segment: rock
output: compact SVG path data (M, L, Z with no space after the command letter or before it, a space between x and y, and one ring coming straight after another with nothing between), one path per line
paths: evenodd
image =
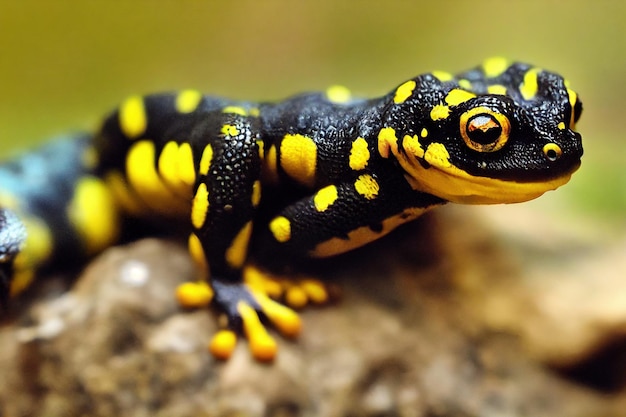
M445 208L367 247L320 265L316 273L339 284L344 294L336 304L303 310L304 333L295 342L279 338L280 352L273 364L254 363L242 341L228 362L215 361L205 348L217 325L216 316L206 311L181 311L172 295L177 284L194 278L196 272L183 247L171 241L149 239L108 250L89 264L68 293L53 298L47 292L36 294L28 307L17 310L17 319L0 329L0 415L59 416L338 416L351 415L374 416L621 416L626 408L623 394L610 398L554 369L543 345L554 347L528 329L543 328L552 332L561 318L556 309L542 308L541 295L557 292L572 298L572 293L556 287L543 292L532 286L541 265L521 265L515 243L486 226L485 219L469 208ZM568 353L569 361L584 361L589 347ZM585 321L580 315L594 310L587 306L575 319ZM536 306L526 315L523 305Z

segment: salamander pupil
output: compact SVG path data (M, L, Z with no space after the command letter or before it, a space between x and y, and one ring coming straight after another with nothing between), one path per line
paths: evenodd
M467 126L467 134L470 139L476 143L485 145L495 142L500 136L502 132L502 128L495 118L489 115L481 114L471 118Z

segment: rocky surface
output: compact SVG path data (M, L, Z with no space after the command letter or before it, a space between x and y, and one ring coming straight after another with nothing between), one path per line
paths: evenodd
M241 341L230 362L217 362L205 351L208 340L217 327L215 315L205 311L180 311L172 294L178 283L194 278L195 271L183 248L176 243L151 239L108 250L89 264L68 292L61 291L63 281L57 277L39 285L32 295L20 299L12 321L0 328L0 416L408 416L626 416L626 318L624 242L615 242L609 251L546 226L530 233L518 222L486 220L482 211L450 207L438 211L370 246L324 264L317 273L340 284L344 292L338 303L303 310L304 332L297 341L280 340L280 353L274 364L256 364Z

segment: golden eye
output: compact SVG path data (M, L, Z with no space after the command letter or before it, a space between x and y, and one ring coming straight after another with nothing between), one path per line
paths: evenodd
M493 152L502 148L508 140L510 132L510 123L508 118L504 115L485 107L476 107L462 114L460 120L460 132L463 139L467 146L471 149L480 152Z
M562 151L561 149L557 144L553 143L549 143L543 146L543 152L546 158L551 162L555 162L562 155Z

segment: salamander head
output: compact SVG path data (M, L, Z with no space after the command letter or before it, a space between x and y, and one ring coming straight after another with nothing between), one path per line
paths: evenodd
M389 95L389 104L384 123L378 138L379 150L383 156L392 154L397 158L413 188L432 194L453 202L483 204L520 202L535 198L566 183L579 166L583 151L580 134L574 130L582 111L582 105L577 95L560 75L521 63L508 64L505 60L497 58L486 61L482 66L455 76L438 72L422 75L406 82Z

